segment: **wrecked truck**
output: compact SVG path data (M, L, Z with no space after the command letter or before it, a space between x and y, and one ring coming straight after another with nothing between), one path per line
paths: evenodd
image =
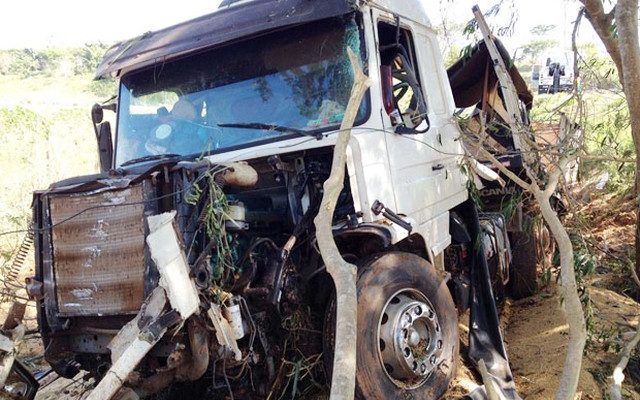
M117 97L92 109L101 170L98 174L67 179L33 195L36 273L28 282L28 293L37 300L38 321L47 361L60 376L75 377L81 370L101 385L91 398L107 399L127 389L142 398L160 394L215 398L315 398L331 383L334 338L337 296L316 243L314 222L331 165L333 149L355 77L346 50L351 49L372 82L351 130L344 184L332 221L335 241L344 259L358 266L356 399L436 399L443 395L455 373L459 354L458 315L471 307L469 358L484 361L504 392L517 399L498 324L492 282L507 283L512 268L506 218L498 212L479 214L470 196L459 127L453 119L456 103L423 1L352 0L257 0L224 2L216 12L118 44L109 49L97 70L97 78L116 77L119 83ZM116 111L115 127L103 118L106 111Z

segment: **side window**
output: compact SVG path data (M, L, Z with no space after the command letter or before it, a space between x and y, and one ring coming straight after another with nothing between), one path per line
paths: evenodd
M381 66L381 76L384 106L391 119L394 126L400 126L417 131L424 131L428 130L427 105L421 89L415 54L415 49L411 32L396 25L384 22L378 22L378 32Z

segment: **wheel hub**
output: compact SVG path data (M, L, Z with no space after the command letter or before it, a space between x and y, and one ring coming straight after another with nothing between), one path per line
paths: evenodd
M436 312L429 301L420 293L414 290L407 289L397 293L388 300L381 316L378 332L379 352L381 361L388 376L398 385L404 387L415 387L423 383L437 366L439 362L443 347L442 335Z

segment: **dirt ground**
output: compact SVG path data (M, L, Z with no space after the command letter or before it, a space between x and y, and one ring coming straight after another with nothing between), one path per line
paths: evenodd
M564 357L568 340L568 329L560 305L558 296L555 290L510 304L511 313L505 335L505 339L515 380L521 396L527 399L552 399L558 384L564 361ZM602 399L601 389L590 372L597 363L590 355L584 358L578 390L582 395L582 399Z
M560 304L560 299L555 287L551 287L532 297L515 302L507 301L502 308L503 332L510 362L519 394L526 400L545 400L553 398L562 371L568 338L568 329ZM595 337L584 356L578 390L581 399L592 400L604 399L605 380L610 375L617 358L615 345L621 343L617 338L618 332L622 332L622 336L628 338L637 324L640 313L640 305L633 300L605 288L590 287L590 295L594 312ZM445 399L458 399L479 384L478 375L462 362L456 379ZM627 399L640 399L637 382L633 376L628 376L623 389ZM468 333L466 325L461 323L461 332ZM467 343L465 337L462 345Z
M589 322L589 340L583 361L578 390L581 399L597 400L607 398L605 394L608 378L618 360L617 352L630 338L638 325L640 313L640 292L633 282L623 264L632 256L635 218L634 202L631 198L611 195L596 195L589 199L589 203L570 211L567 220L569 226L579 228L597 260L596 272L586 283L592 316ZM551 284L532 297L514 302L507 300L501 310L503 332L510 362L519 394L525 399L537 400L552 399L560 378L568 341L568 329L561 305L561 300L554 282L557 271L553 271ZM627 399L640 399L640 357L634 356L628 364L622 395ZM462 365L446 399L457 399L478 383L478 375L467 365ZM460 324L461 333L469 331L464 324ZM463 347L467 341L463 338Z

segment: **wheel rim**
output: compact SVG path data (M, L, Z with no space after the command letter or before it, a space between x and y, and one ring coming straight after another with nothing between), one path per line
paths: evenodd
M398 386L404 388L414 388L422 385L429 377L440 362L443 348L442 333L435 308L423 294L413 289L405 289L397 292L388 299L381 315L378 327L378 350L383 369L389 378Z

